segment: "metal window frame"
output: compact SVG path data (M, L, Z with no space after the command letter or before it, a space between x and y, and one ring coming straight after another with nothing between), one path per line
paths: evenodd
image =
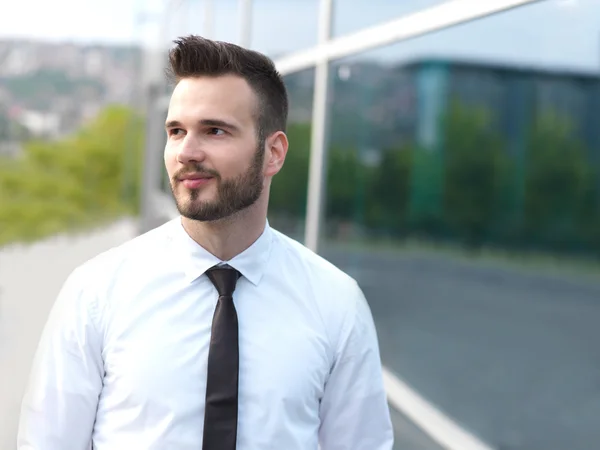
M329 119L327 103L328 93L329 63L334 60L358 54L368 50L381 47L509 10L544 0L453 0L364 29L358 32L332 39L331 32L334 0L320 0L318 29L319 39L315 47L293 53L276 61L276 65L281 74L285 75L310 68L315 66L315 75L309 174L308 182L307 213L305 227L305 245L316 253L319 248L319 239L325 201L327 132Z
M308 69L315 68L310 159L308 184L307 213L305 225L305 245L313 251L318 251L324 204L328 121L329 65L332 61L472 21L520 7L548 0L449 0L438 5L393 19L343 36L332 38L331 31L335 0L319 0L318 43L310 48L294 52L274 61L282 76ZM145 166L143 200L145 215L159 214L165 219L176 217L177 211L173 202L159 189L156 175L160 169L154 166L160 162L154 153L160 152L154 137L147 145ZM253 6L253 0L238 0L239 34L239 45L250 47ZM163 118L170 99L164 96L151 103L149 115ZM208 18L213 21L212 0L204 0ZM213 24L205 22L206 31L213 29ZM157 122L149 116L149 123ZM156 135L149 130L148 137ZM149 217L145 217L143 222L148 223Z
M239 30L238 45L247 48L251 47L252 28L253 10L253 0L238 0Z
M305 234L305 245L316 252L318 246L321 220L323 214L326 184L326 152L329 112L327 107L329 72L329 59L323 58L315 62L315 71L311 135L311 141L307 195ZM323 48L331 39L334 0L321 0L319 7L319 15L317 48ZM281 71L281 63L276 63L279 67Z

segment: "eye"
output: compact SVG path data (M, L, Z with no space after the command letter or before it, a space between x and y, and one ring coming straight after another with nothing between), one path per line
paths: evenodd
M223 135L226 133L224 130L217 128L214 127L209 129L209 134L216 135L216 136Z
M173 128L168 131L169 136L175 136L182 135L184 132L185 131L180 128Z

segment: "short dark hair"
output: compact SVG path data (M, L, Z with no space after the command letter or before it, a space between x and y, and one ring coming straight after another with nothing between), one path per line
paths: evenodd
M167 70L167 75L170 81L175 84L185 78L191 78L205 76L237 75L245 79L258 98L259 106L257 121L259 138L263 139L269 134L286 129L288 110L288 97L284 82L271 59L262 53L243 48L235 44L207 39L196 35L190 35L173 40L176 46L169 51L169 66Z

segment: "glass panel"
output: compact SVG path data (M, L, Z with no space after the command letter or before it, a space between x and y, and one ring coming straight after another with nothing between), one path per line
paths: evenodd
M235 43L239 43L239 25L240 21L239 17L238 6L239 0L212 0L214 7L214 28L212 37L218 40ZM199 23L202 24L203 18L203 10L201 9L198 19ZM201 8L204 8L203 1L191 3L199 3Z
M253 0L252 9L250 47L275 58L290 52L313 46L317 43L317 28L319 0L289 0L284 2L276 0ZM169 34L174 37L185 34L194 33L204 35L209 34L212 38L223 41L238 43L240 36L239 0L212 0L213 4L212 30L205 29L205 9L204 2L181 2L169 22ZM291 11L293 11L294 20L287 20Z
M269 217L270 225L301 242L304 240L304 225L306 214L307 188L311 133L311 124L314 84L314 69L308 69L284 77L289 99L289 111L287 132L289 147L284 166L280 172L273 178L270 196Z
M494 448L517 450L587 449L597 447L600 392L597 387L600 360L595 357L600 336L600 164L600 75L598 67L598 23L600 4L594 0L566 2L543 2L331 63L330 118L326 216L322 234L322 254L357 278L368 299L378 328L383 364L453 421ZM405 436L398 436L400 450Z
M364 28L376 25L404 15L416 12L421 10L444 2L446 0L404 0L400 1L380 0L334 0L334 17L332 34L336 37L342 35L359 31Z
M166 18L164 34L165 32L169 40L169 47L172 40L178 37L190 34L197 34L218 40L237 43L239 38L238 31L239 18L238 15L238 0L210 0L212 4L209 13L212 14L207 16L206 11L205 1L184 1L174 2L169 14Z
M318 6L320 0L288 0L284 2L277 0L253 0L251 23L251 38L250 47L275 58L291 52L314 46L317 42ZM172 12L167 24L166 32L170 41L178 36L192 33L204 35L208 34L215 39L235 43L239 42L240 21L238 0L213 0L212 21L212 30L207 30L205 26L205 9L204 2L182 2ZM293 10L293 20L288 20Z
M254 0L251 42L251 47L272 57L276 58L288 53L317 45L318 4L320 0Z

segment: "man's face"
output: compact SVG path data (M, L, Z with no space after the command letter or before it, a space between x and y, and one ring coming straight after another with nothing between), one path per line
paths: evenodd
M262 194L264 183L263 165L264 155L264 142L258 142L256 122L257 97L243 78L235 76L190 78L181 80L176 87L171 98L166 124L167 140L164 156L167 171L178 210L182 216L199 221L214 221L228 217L254 204Z

